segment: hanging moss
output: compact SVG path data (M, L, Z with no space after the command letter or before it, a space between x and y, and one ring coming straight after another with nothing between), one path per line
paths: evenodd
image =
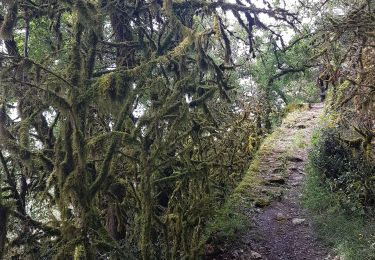
M109 100L114 101L118 101L120 102L124 100L127 96L130 86L130 81L126 74L125 73L117 72L113 72L105 75L101 77L98 81L98 86L100 94L103 94L109 98Z
M80 1L55 1L48 5L36 1L34 6L18 5L18 12L29 21L29 43L24 49L30 53L25 64L12 57L11 47L25 45L25 24L21 22L13 33L17 42L5 44L10 57L4 56L1 68L2 79L7 89L0 114L1 147L7 154L6 163L11 168L7 188L17 203L18 218L12 215L20 225L12 226L11 232L31 239L33 243L21 241L17 251L22 259L30 256L22 249L28 247L43 258L68 259L152 259L156 258L179 259L198 258L204 242L202 231L214 208L221 204L234 181L232 176L242 172L248 155L247 147L248 124L236 124L240 116L232 107L240 104L227 103L234 92L229 84L227 68L220 64L223 58L230 64L232 34L228 30L220 10L240 9L239 4L207 3L200 1L135 1ZM26 179L27 195L24 200L17 197L23 188L16 182L20 179ZM15 121L7 107L18 107L21 121ZM51 224L58 232L51 233L45 228ZM47 52L42 52L56 43L59 47ZM210 27L211 20L215 20L214 33ZM251 125L252 118L243 119ZM26 69L28 74L19 82ZM44 28L45 24L50 24L52 28ZM214 48L222 43L224 48ZM246 11L238 10L241 15Z
M0 38L3 40L12 40L13 38L13 32L15 25L16 27L17 20L18 6L17 1L10 1L12 2L8 3L7 13L4 19L2 22L0 30Z
M85 259L84 254L84 249L83 245L79 245L77 246L76 246L74 254L74 258L72 259L77 260L81 260Z
M29 120L25 119L21 121L19 129L19 142L21 146L27 149L29 146L29 141L30 143L29 136Z

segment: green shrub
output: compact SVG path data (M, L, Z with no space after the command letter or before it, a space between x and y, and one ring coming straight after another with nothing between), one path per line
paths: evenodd
M321 173L326 178L331 190L336 193L342 194L342 201L343 207L351 209L359 207L359 208L370 209L375 205L375 182L373 177L375 172L375 164L367 159L361 150L350 148L345 142L341 140L337 131L333 128L326 128L321 130L314 138L314 146L310 154L310 163L314 170Z
M323 129L313 136L313 146L309 156L309 163L306 168L308 175L304 189L302 199L304 207L310 212L318 233L320 239L329 245L327 246L334 249L334 253L344 260L367 260L374 259L375 253L375 221L369 211L364 209L371 207L370 199L365 200L364 190L354 187L357 185L363 185L372 173L371 162L366 162L359 154L355 155L340 141L334 129ZM367 193L373 192L373 187L364 187L364 189L368 189Z

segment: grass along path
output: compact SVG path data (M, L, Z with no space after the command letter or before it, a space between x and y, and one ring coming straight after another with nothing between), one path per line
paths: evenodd
M219 215L215 224L218 229L222 228L222 234L230 234L239 229L245 230L240 237L228 246L224 253L218 254L213 253L208 259L262 259L275 260L330 259L327 252L317 240L308 215L302 209L300 203L301 191L305 176L304 168L307 162L307 155L311 136L322 112L323 108L321 104L314 104L311 108L301 111L296 111L288 115L281 126L270 136L266 139L260 149L247 174L235 191L224 208ZM217 232L219 238L221 232Z

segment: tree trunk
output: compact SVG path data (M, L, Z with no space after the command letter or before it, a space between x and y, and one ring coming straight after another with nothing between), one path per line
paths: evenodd
M152 255L151 250L152 252L151 242L152 244L151 237L152 213L153 206L152 205L151 178L151 172L149 171L149 167L145 167L142 177L141 184L140 182L142 192L141 205L142 210L141 215L141 248L142 256L143 260L150 260ZM146 160L144 165L148 165Z
M7 231L7 224L9 212L9 208L7 206L1 205L0 206L0 259L3 259L4 254L5 250L5 246Z

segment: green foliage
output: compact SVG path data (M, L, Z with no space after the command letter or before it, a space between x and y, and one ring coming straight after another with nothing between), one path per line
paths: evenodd
M375 252L375 238L374 234L375 230L375 222L371 215L364 215L365 203L363 192L364 187L357 189L356 184L362 178L357 175L364 175L352 165L363 166L363 161L355 161L351 154L351 151L341 145L335 136L335 130L331 129L323 129L316 133L313 138L314 145L309 156L309 163L306 169L308 173L307 180L304 188L302 201L305 207L309 210L318 232L321 239L334 249L336 254L343 259L372 259Z
M322 174L312 167L307 167L308 175L306 184L304 188L303 197L303 204L309 211L314 222L314 227L317 229L319 236L329 247L333 248L336 254L345 260L351 260L372 259L375 251L374 242L375 244L375 224L373 219L364 217L362 210L354 209L349 212L342 207L342 201L345 200L345 195L338 193L333 193L329 185Z
M287 103L300 102L312 102L316 101L318 92L315 83L314 76L310 69L311 65L311 60L313 53L310 44L311 40L308 36L307 31L303 34L297 35L292 39L289 48L281 48L278 43L272 37L269 43L265 43L263 47L263 51L252 66L251 74L253 75L255 80L263 89L270 88L268 91L272 91L273 92L270 97L274 99L281 98L283 102Z
M266 33L260 38L264 41L265 38L269 39L259 48L260 52L256 59L251 63L249 73L257 85L264 104L264 111L262 111L262 121L266 126L266 128L280 124L280 120L284 112L285 106L290 104L311 103L318 102L319 98L319 94L315 82L315 68L317 66L312 64L313 57L313 51L311 48L311 43L312 39L307 30L302 33L297 35L290 41L289 46L280 43L280 39Z
M249 226L249 224L245 214L244 215L243 210L244 204L238 202L238 198L230 198L220 210L213 216L213 220L207 225L206 230L206 238L203 240L208 243L213 242L216 244L224 244L225 242L232 241L238 237L239 233Z
M375 183L373 179L373 174L375 170L375 166L373 162L367 160L365 156L361 151L349 146L340 139L336 130L331 128L322 129L314 144L314 148L310 154L311 167L322 174L330 185L332 191L342 195L343 208L350 210L362 210L367 206L374 206L374 197Z
M217 245L224 244L235 239L243 231L249 226L249 223L245 213L252 208L249 202L257 199L256 195L252 194L252 189L260 183L256 179L255 173L254 171L258 162L257 159L254 159L249 170L236 188L222 206L215 213L209 222L205 230L205 235L204 240L208 243L213 242Z

